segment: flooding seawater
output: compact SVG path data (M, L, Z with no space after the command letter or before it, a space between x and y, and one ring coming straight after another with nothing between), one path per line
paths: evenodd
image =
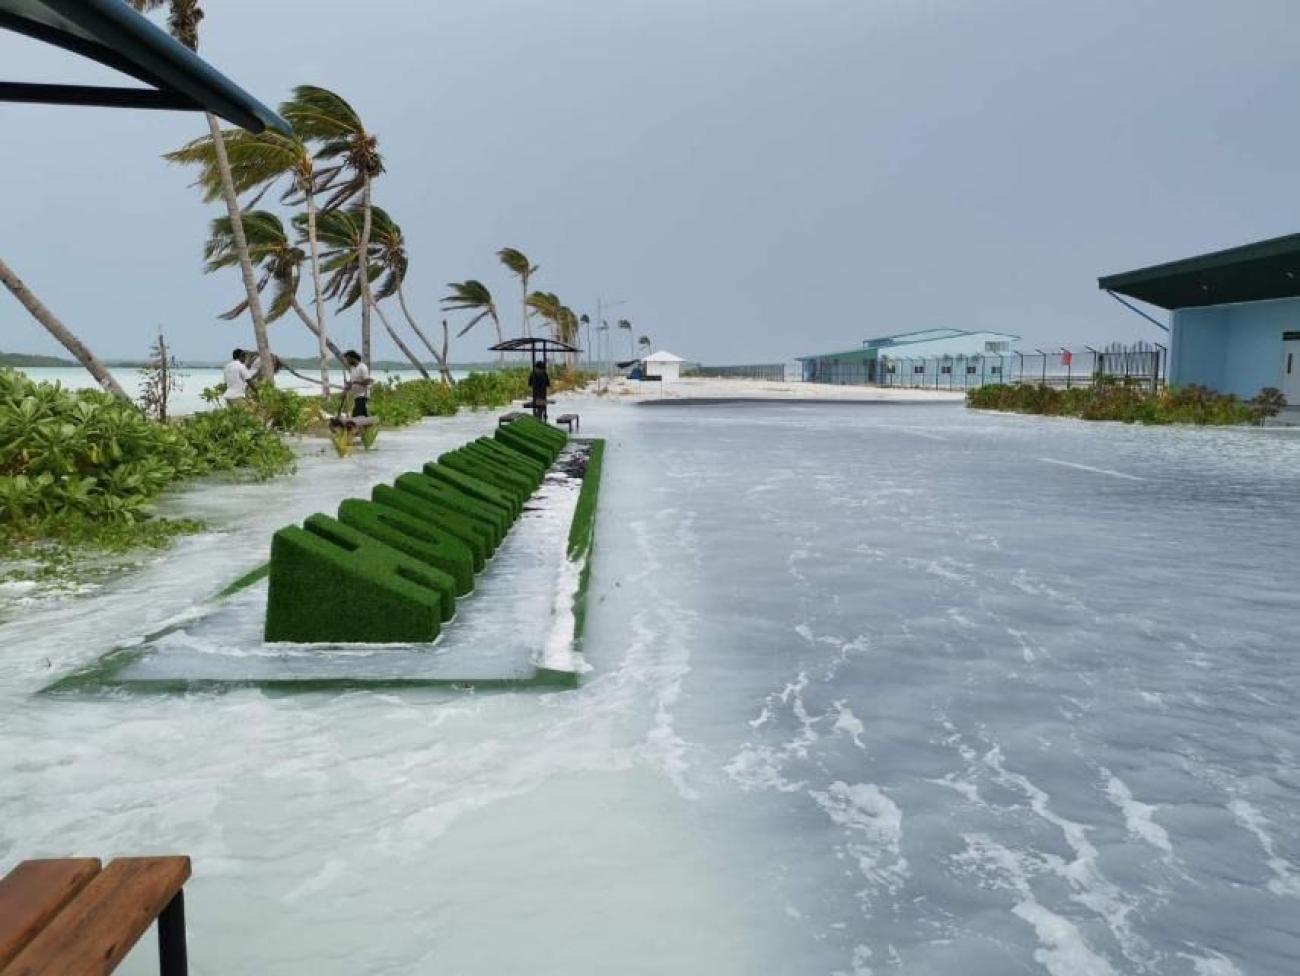
M952 405L637 407L583 403L584 432L609 438L585 647L592 670L579 690L542 694L207 695L54 700L33 693L51 679L212 592L261 558L270 532L489 428L491 417L470 414L381 437L380 451L345 462L310 456L294 478L259 486L196 486L168 506L207 517L217 531L92 594L10 609L0 633L0 868L28 855L185 851L196 859L188 911L194 972L385 973L1084 974L1289 974L1300 970L1300 662L1300 586L1300 437L1275 431L1152 429L977 414ZM150 945L131 963L148 972Z

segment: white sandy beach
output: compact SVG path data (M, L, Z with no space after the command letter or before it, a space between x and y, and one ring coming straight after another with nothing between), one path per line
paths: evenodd
M964 399L962 391L899 388L748 379L686 377L665 385L655 382L641 382L617 376L607 388L603 378L582 394L564 393L563 397L598 396L631 402L666 399L720 399L829 400L848 402L903 401L911 402L940 401L956 402Z

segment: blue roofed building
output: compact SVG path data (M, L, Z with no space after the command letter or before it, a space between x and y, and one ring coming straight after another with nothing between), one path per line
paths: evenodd
M949 328L934 328L865 339L859 347L849 350L798 357L804 381L840 384L869 384L883 382L888 361L957 358L967 359L984 356L999 357L1009 354L1013 345L1020 337L1012 334L990 331L972 331Z

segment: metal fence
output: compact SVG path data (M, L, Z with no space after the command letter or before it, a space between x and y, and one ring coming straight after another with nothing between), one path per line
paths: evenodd
M896 357L882 358L878 368L879 384L885 386L945 389L965 389L996 383L1041 385L1063 388L1091 386L1099 376L1136 383L1158 389L1166 379L1167 349L1159 344L1139 343L1131 346L1113 344L1102 350L1086 347L1082 349L1036 350L1031 353L1014 352L968 356Z
M682 371L682 375L710 378L737 378L782 381L786 378L786 364L782 363L709 366L686 364Z

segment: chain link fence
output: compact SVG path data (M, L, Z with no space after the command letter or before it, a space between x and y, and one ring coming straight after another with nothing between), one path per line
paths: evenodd
M965 356L908 357L882 357L876 369L879 384L884 386L944 389L967 389L989 384L1024 384L1068 388L1091 386L1099 376L1148 386L1154 391L1166 381L1167 349L1159 344L1141 343L1126 345L1117 343L1100 350L1085 346L1081 349L1037 350L1031 353L1014 352Z
M775 381L784 381L786 377L786 364L781 363L711 366L695 364L684 364L682 371L683 376L710 378L733 378Z

